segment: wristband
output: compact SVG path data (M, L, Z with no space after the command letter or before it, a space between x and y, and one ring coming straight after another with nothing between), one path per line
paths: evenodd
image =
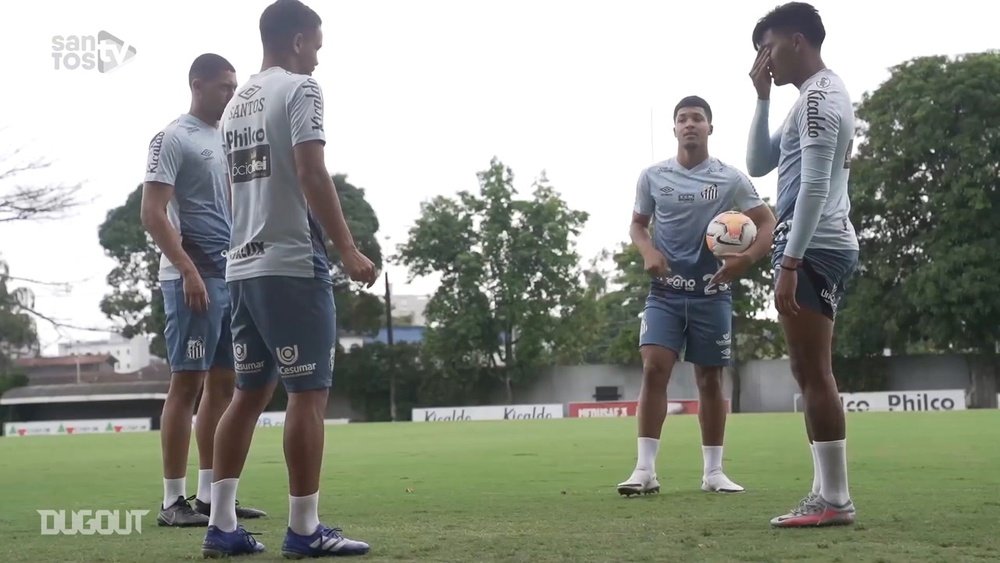
M780 264L779 267L782 269L790 271L797 271L797 268L789 267L785 266L784 264Z

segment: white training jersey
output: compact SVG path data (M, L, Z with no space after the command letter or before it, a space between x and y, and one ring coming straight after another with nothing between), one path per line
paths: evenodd
M222 126L229 163L232 188L232 233L227 265L227 282L265 276L284 276L330 280L330 264L326 252L324 232L311 213L298 179L293 151L295 145L310 141L326 142L323 121L323 94L317 82L309 76L292 73L280 67L272 67L250 77L239 89L226 108Z

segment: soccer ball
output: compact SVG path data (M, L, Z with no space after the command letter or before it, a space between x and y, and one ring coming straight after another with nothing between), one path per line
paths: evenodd
M738 211L726 211L716 216L709 224L706 235L706 242L709 249L715 256L720 257L727 254L742 253L753 243L757 233L756 226L750 218Z

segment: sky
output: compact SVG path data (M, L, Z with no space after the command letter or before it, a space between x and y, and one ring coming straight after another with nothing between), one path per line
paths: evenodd
M591 215L576 247L584 261L625 241L639 173L645 167L677 153L671 127L673 104L688 94L702 95L712 105L715 127L709 147L712 155L745 170L745 148L756 97L748 74L755 56L749 37L756 21L779 2L775 0L640 1L466 0L359 0L350 2L306 0L323 18L324 44L314 76L324 90L327 168L363 188L381 223L380 239L387 254L403 243L425 200L478 187L476 175L495 155L514 171L516 188L526 195L542 171L571 207ZM19 148L21 153L0 163L0 171L28 160L48 160L49 168L15 178L18 184L80 183L86 204L58 222L0 224L0 258L9 262L12 276L68 284L60 288L31 284L39 311L77 326L112 329L99 307L113 263L98 244L98 226L142 181L148 143L155 133L190 107L187 72L194 57L212 51L232 61L241 83L260 70L259 16L270 0L175 0L165 2L39 0L7 5L0 21L0 45L8 55L0 106L0 158ZM828 32L823 52L826 64L844 79L855 102L889 78L889 68L917 56L962 54L995 48L996 7L965 0L918 8L916 3L878 0L816 0ZM104 30L136 49L134 57L110 72L55 67L53 36L96 36ZM390 263L387 267L394 294L431 294L436 286L433 279L408 280L406 269ZM54 354L58 341L101 338L101 332L55 330L42 320L38 323L43 351ZM771 129L776 129L798 95L792 85L772 90ZM761 195L775 199L775 173L754 181Z

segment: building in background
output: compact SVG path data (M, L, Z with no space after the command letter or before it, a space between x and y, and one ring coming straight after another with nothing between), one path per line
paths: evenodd
M121 374L135 372L149 366L151 361L148 339L138 335L130 339L125 338L119 334L111 333L108 339L96 341L77 341L59 344L59 356L66 356L111 355L116 361L114 371Z
M417 343L422 341L426 326L425 309L431 296L419 295L392 295L393 341L398 342ZM355 347L360 347L373 342L387 343L389 333L384 325L376 335L341 334L338 339L341 346L348 352Z

